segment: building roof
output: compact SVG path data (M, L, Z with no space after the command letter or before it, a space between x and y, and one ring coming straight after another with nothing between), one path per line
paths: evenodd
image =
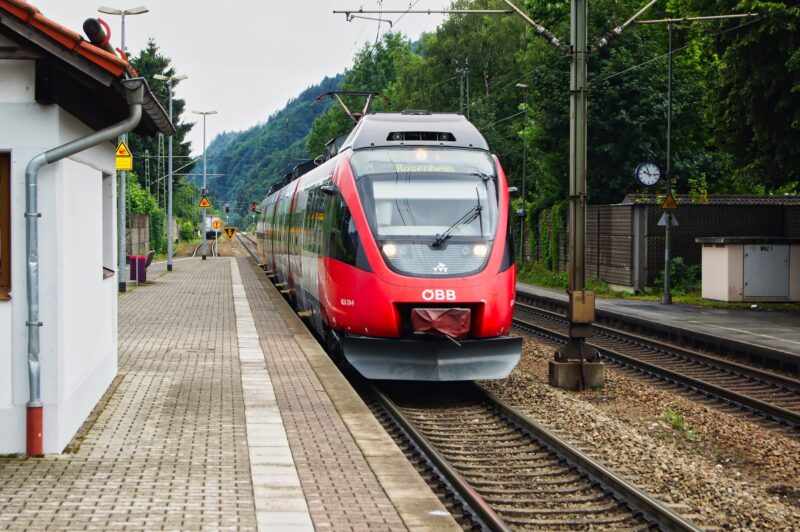
M108 51L93 44L79 34L44 16L36 7L22 0L0 0L0 32L15 41L23 43L37 52L37 76L36 101L43 104L57 104L96 130L124 119L128 112L124 89L120 83L132 69L127 61ZM157 133L172 134L175 130L164 108L147 86L143 106L143 117L135 132L148 137Z
M355 150L363 148L397 146L442 146L488 150L488 144L477 128L462 115L451 113L430 113L422 111L408 111L401 113L373 113L364 116L345 142L341 149L351 147Z
M732 206L738 205L745 206L759 206L763 205L784 206L800 206L800 196L796 195L772 196L738 195L721 195L709 195L704 200L700 200L689 195L675 195L675 199L679 205L709 205ZM626 205L636 204L653 205L660 204L663 199L663 191L657 194L627 194L621 204Z
M24 24L36 29L44 34L64 48L85 58L115 77L119 77L125 72L128 65L126 61L86 40L79 34L46 17L34 6L22 0L0 0L0 10L15 17Z

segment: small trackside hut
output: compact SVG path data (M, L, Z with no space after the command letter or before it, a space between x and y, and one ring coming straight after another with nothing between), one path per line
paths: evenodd
M49 19L33 6L19 0L0 0L0 155L0 454L23 453L34 455L62 452L117 374L117 207L115 169L115 137L128 131L147 136L173 133L173 125L145 82L105 42L97 44Z

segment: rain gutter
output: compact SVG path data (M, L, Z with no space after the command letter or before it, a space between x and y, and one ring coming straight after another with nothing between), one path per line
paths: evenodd
M124 88L129 109L129 115L125 120L91 134L43 152L31 159L26 168L26 245L27 261L26 265L27 281L27 354L29 385L29 401L27 405L26 426L26 450L28 456L40 456L44 455L43 442L43 406L41 394L40 329L43 325L40 319L39 288L38 220L42 216L38 209L38 174L41 168L102 143L113 140L122 134L131 131L137 127L141 119L146 83L143 78L134 78L120 81Z

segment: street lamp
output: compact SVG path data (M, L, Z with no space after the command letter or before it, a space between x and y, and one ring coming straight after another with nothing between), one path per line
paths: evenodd
M520 260L524 265L525 257L525 234L526 212L526 180L527 158L527 143L523 134L523 163L522 172L521 191L522 207L520 211ZM527 128L528 120L528 97L529 85L524 83L517 83L515 86L523 91L523 98L525 125Z
M103 6L99 6L98 12L110 15L121 16L121 49L127 57L127 52L125 40L125 17L129 15L138 15L148 13L150 10L143 6L127 9L120 9Z
M127 291L126 274L126 229L127 225L126 214L126 203L127 171L120 171L119 176L118 205L118 288L121 293ZM102 6L98 8L98 12L110 15L120 16L121 20L121 50L127 62L127 56L125 38L125 17L129 15L138 15L146 13L150 10L143 6L127 9L119 9ZM119 142L127 146L127 134L122 134L119 139Z
M207 111L199 111L193 110L192 113L203 117L203 182L202 193L207 194L207 169L206 146L206 116L217 114L217 111L213 110ZM206 208L201 208L201 229L203 242L202 249L202 260L206 260L207 250L208 245L205 232Z
M168 255L167 260L167 271L173 271L173 244L174 240L173 227L173 134L170 134L168 141L168 187L167 210L167 251ZM168 109L170 122L173 122L173 100L172 91L173 85L188 78L186 75L172 76L165 76L157 73L153 78L166 82L168 93Z

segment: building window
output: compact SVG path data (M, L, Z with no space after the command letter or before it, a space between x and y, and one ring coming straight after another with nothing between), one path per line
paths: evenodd
M11 188L10 153L0 153L0 300L8 299L11 291Z

